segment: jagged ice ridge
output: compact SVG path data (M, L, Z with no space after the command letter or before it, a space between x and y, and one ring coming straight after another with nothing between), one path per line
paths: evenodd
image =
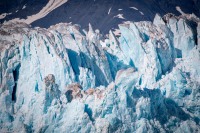
M200 24L198 18L180 16L178 17L171 14L167 14L162 18L157 14L153 22L132 22L119 25L121 36L117 37L110 31L109 35L105 38L98 30L93 30L91 25L89 25L89 31L81 31L79 26L63 23L52 26L48 29L38 28L40 27L32 28L25 23L13 22L7 22L1 25L0 32L0 131L3 132L139 132L200 132L200 46Z

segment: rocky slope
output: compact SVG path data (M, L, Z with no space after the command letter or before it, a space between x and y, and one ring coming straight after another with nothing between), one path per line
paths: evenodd
M52 25L63 22L71 22L74 24L80 24L84 28L88 29L88 23L91 23L94 28L100 29L102 33L107 34L109 30L113 30L118 28L118 24L124 23L126 21L152 21L156 13L163 15L167 13L172 13L180 16L180 12L175 8L178 7L184 12L187 13L193 13L199 17L200 17L200 0L138 0L80 0L19 0L10 1L6 0L0 0L0 22L8 21L14 19L21 20L19 21L25 22L34 26L38 26L44 28L48 28Z
M1 25L0 30L0 129L1 132L139 132L200 132L200 57L199 40L200 42L200 28L199 19L192 16L181 16L177 17L172 14L168 14L163 17L156 15L153 23L145 21L141 22L131 22L119 25L121 36L117 37L110 31L109 36L105 38L98 30L93 30L91 25L89 25L89 31L82 31L80 26L66 23L57 24L47 29L43 28L33 28L24 23L14 22L8 22Z

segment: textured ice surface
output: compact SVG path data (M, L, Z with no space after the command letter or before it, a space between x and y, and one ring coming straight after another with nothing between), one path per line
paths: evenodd
M52 26L48 29L38 28L32 28L24 23L16 23L8 22L1 25L0 32L0 117L0 131L3 132L139 132L200 132L200 72L199 21L183 16L176 17L170 13L162 18L157 14L153 22L138 22L136 23L130 22L119 26L122 35L118 38L110 31L108 38L104 38L98 30L93 30L90 24L88 32L79 30L81 26L62 23Z

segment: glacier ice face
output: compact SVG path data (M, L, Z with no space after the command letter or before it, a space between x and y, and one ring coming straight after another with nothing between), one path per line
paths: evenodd
M197 31L197 35L198 47L200 43L200 23L198 23Z
M0 131L5 132L64 132L68 131L73 132L200 132L200 110L199 106L200 100L200 72L199 26L193 27L189 24L193 20L183 17L177 17L170 14L163 17L156 15L153 23L149 22L126 23L119 26L122 35L118 38L110 31L107 39L105 39L98 30L93 30L90 24L88 32L79 30L81 26L62 23L52 26L48 29L38 28L40 27L32 28L24 23L10 22L2 24L0 32L0 93ZM196 27L197 34L193 33Z

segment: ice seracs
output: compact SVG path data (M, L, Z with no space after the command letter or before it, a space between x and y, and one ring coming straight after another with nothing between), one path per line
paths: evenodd
M189 19L183 16L179 17L169 14L162 17L157 14L153 22L130 22L119 25L121 35L117 38L111 30L106 38L102 36L99 30L94 30L89 24L89 31L82 32L79 25L73 25L69 23L62 23L52 26L47 29L37 27L33 28L24 23L14 22L7 22L1 25L0 36L0 121L0 132L64 132L68 131L73 132L139 132L200 132L199 120L200 118L199 108L200 70L199 66L200 62L199 45L199 24L198 19ZM197 26L193 28L193 21Z

